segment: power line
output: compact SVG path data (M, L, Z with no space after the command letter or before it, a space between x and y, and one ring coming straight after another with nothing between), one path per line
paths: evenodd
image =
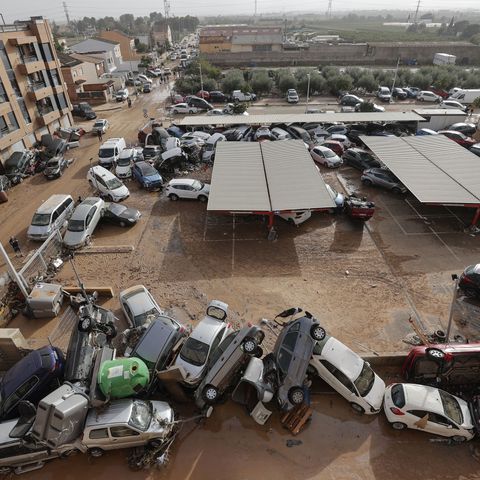
M418 0L417 6L414 18L414 24L417 24L418 13L419 11L421 0Z
M170 1L168 0L164 0L164 15L167 22L170 16Z
M326 15L327 18L331 18L332 16L332 0L329 0Z

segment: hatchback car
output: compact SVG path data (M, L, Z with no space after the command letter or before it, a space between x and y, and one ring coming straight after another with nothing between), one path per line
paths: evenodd
M379 168L381 165L379 161L374 158L372 154L362 149L358 148L348 148L343 155L343 160L346 164L351 166L361 171L372 168Z
M127 207L124 205L113 203L107 203L102 219L104 221L124 227L131 226L137 223L142 214L136 209Z
M172 179L167 185L165 189L165 193L170 200L175 201L181 198L184 199L197 199L203 202L207 202L210 190L210 185L194 179Z
M209 359L219 345L231 331L230 326L227 322L228 305L217 300L213 300L207 308L206 315L198 324L184 343L175 362L175 366L180 367L184 370L185 376L185 382L188 387L195 387L202 379L206 372L207 366Z
M129 197L130 193L127 187L123 183L123 182L105 168L98 165L99 166L94 166L89 169L87 175L87 179L91 186L98 190L102 196L108 200L115 202L121 201Z
M120 154L116 162L115 171L115 175L120 179L130 178L132 176L131 165L137 161L143 160L143 155L139 155L139 150L132 148L126 148L120 152Z
M164 313L146 287L142 285L136 285L120 292L119 297L120 304L130 326L133 327L138 327L144 324L148 318L155 318L164 315Z
M448 127L449 132L450 131L455 131L460 132L467 136L471 136L475 134L477 130L477 128L475 124L471 123L455 123Z
M29 353L8 370L0 382L0 419L3 420L13 418L18 415L18 405L20 401L29 401L35 404L47 394L58 386L64 370L64 357L60 350L54 347L46 346Z
M68 160L62 155L58 156L55 156L49 159L47 163L43 172L46 178L50 180L61 177L63 175L63 171L68 167Z
M312 315L305 312L301 317L286 322L277 338L272 354L276 368L272 371L265 373L265 377L277 387L276 394L277 401L283 410L289 410L295 406L303 403L305 397L304 382L315 344L325 338L326 332ZM289 309L278 316L282 316L296 309Z
M469 148L476 144L476 140L464 134L459 131L451 130L439 130L438 133L445 136L460 145L466 148Z
M153 447L159 447L169 439L174 427L174 412L167 402L133 399L122 399L113 401L100 410L92 409L88 413L81 442L92 457L101 457L105 451L123 448L137 447L149 444Z
M198 112L198 111L197 107L193 106L194 105L190 106L186 103L178 103L180 104L176 104L171 107L171 112L174 114L193 114Z
M328 148L331 150L340 157L342 156L345 150L345 147L341 142L334 140L329 139L324 141L321 144L321 146Z
M297 91L294 89L288 89L286 98L288 103L298 103L299 101L299 97Z
M476 432L474 419L471 413L467 402L442 390L429 386L414 384L406 384L396 383L386 387L384 399L384 409L387 419L395 430L402 430L408 428L419 430L438 435L448 437L457 442L463 442L474 437Z
M376 95L376 97L380 100L384 102L390 102L391 98L391 93L389 88L385 86L382 86L378 88Z
M383 168L374 168L363 171L361 178L362 183L367 186L378 186L390 190L394 193L406 193L407 189L400 181L390 170Z
M250 357L254 355L261 356L262 353L259 347L265 336L263 331L258 326L247 326L230 334L224 339L213 353L208 363L208 370L204 378L194 393L196 405L201 409L207 405L216 403L229 386L233 385L238 378L242 371L247 365Z
M122 102L126 100L129 96L129 92L127 88L119 90L115 93L116 102Z
M347 94L343 96L342 96L339 103L343 106L349 106L354 107L359 103L363 103L364 100L356 95Z
M316 343L310 363L316 374L347 400L356 412L370 414L375 414L380 411L385 391L385 382L375 374L368 363L342 343L333 337L326 335L324 339Z
M147 190L160 190L163 184L163 180L161 176L155 168L149 163L144 161L143 161L132 164L132 177L137 180L141 187Z
M92 133L97 134L99 131L103 134L105 134L109 127L110 126L108 120L104 119L97 119L92 127Z
M321 164L330 168L335 168L341 166L343 163L342 159L331 150L329 148L322 146L315 146L310 150L310 154L313 160L317 163Z
M95 197L88 197L77 206L74 211L68 222L68 225L63 240L64 245L68 248L73 249L89 244L94 231L98 224L103 214L105 203L101 198Z
M395 87L394 89L393 87L392 96L393 98L397 98L399 100L404 100L408 98L408 95L406 91L401 88L397 87Z
M420 91L417 96L416 99L420 102L429 102L440 103L442 99L440 96L430 91Z

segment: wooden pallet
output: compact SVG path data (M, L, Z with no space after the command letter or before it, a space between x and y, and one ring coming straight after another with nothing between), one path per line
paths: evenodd
M284 428L288 429L293 435L297 435L305 426L307 422L311 417L314 411L306 404L302 403L283 415L281 419L281 422Z

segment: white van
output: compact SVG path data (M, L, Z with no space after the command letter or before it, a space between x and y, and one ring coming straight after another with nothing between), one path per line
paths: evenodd
M470 104L474 102L476 98L480 97L480 89L460 89L448 98L450 100L455 100L460 102L463 104Z
M129 197L129 190L116 176L106 169L100 166L95 166L90 168L87 174L87 179L91 185L99 191L101 196L110 201L116 202L121 201Z
M110 138L100 146L98 157L99 157L99 165L103 167L110 168L115 164L122 150L126 149L126 143L124 138Z
M220 141L226 141L226 137L220 133L214 133L206 140L202 156L202 160L208 162L213 161L215 153L216 144Z
M120 154L118 158L116 163L115 174L119 179L127 178L131 178L132 174L131 166L134 161L135 156L136 152L133 148L125 148Z
M40 241L46 240L55 229L59 229L63 227L72 214L75 206L74 201L71 195L63 194L54 194L38 208L33 217L27 232L27 238Z

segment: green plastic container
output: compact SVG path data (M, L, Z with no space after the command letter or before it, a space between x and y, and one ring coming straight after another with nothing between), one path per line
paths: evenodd
M98 373L97 381L101 391L107 398L123 398L132 396L137 394L149 384L150 378L149 370L143 361L138 358L133 357L131 358L120 358L103 362Z

